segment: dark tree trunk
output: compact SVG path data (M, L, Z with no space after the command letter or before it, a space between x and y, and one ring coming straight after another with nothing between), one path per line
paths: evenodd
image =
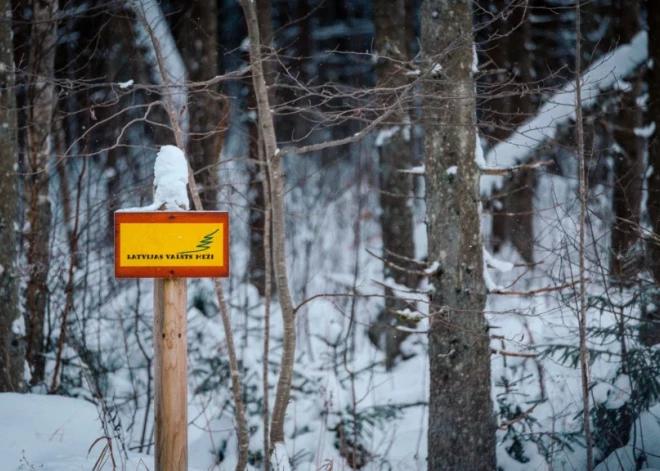
M527 6L505 0L497 0L498 16L493 26L492 39L485 47L494 67L506 71L497 75L494 82L490 84L493 99L488 101L488 110L485 117L487 136L493 144L505 139L521 124L530 118L533 112L532 96L526 87L532 80L532 61L527 46L531 40L531 28ZM506 182L501 192L500 205L493 209L492 230L493 247L496 252L507 241L512 243L524 260L531 263L533 259L534 232L533 230L535 174L533 170L518 173Z
M660 286L660 123L657 122L657 118L660 114L660 67L656 66L648 69L649 111L650 118L656 121L656 128L649 141L648 158L648 165L654 169L647 182L648 194L647 209L654 236L648 245L647 258L649 267L657 286ZM648 1L648 19L649 37L648 41L649 57L655 64L660 64L660 2ZM660 317L655 313L650 313L643 318L644 324L640 340L646 345L655 345L660 343Z
M31 384L43 383L45 372L45 347L44 328L49 292L47 280L50 263L50 254L49 241L51 218L51 204L49 196L49 163L51 155L51 134L52 120L55 101L54 90L54 65L57 30L56 16L58 9L58 0L47 0L33 3L32 43L30 54L29 69L31 76L28 88L27 150L26 168L28 172L26 184L28 207L28 218L29 224L27 262L29 271L25 296L26 308L27 359L32 371Z
M620 279L624 277L629 279L640 266L632 258L632 250L639 241L639 229L643 181L643 140L633 132L643 124L642 113L637 103L642 87L641 77L636 76L630 80L631 88L621 93L620 100L617 104L617 114L613 123L613 137L618 146L614 153L613 207L614 221L611 238L611 252L610 271L613 276ZM638 0L620 0L615 11L616 31L619 44L629 43L640 28Z
M496 469L495 448L495 423L490 390L491 382L489 336L484 313L486 294L483 277L483 261L480 219L479 174L475 160L475 91L472 73L472 54L473 34L471 0L430 0L422 4L422 51L427 67L441 56L444 76L442 80L427 82L425 93L426 174L427 178L426 194L429 261L439 263L441 270L429 280L435 288L432 297L429 346L430 383L428 451L428 467L429 471L446 470L490 471ZM456 173L446 172L450 167L456 167Z
M381 143L377 143L379 155L380 189L379 195L381 210L380 220L383 245L383 258L405 268L412 269L407 262L399 255L411 260L415 258L413 227L413 217L410 199L412 192L412 179L410 175L399 170L412 168L412 148L410 140L410 127L406 122L405 104L400 112L393 116L393 120L379 132L392 134ZM408 40L409 28L405 27L411 20L406 15L406 0L379 0L374 3L373 14L375 32L374 45L375 51L379 59L376 65L376 75L379 86L396 89L406 84L406 76L401 72L400 61L408 60ZM394 327L402 323L393 312L406 309L406 302L393 297L396 293L386 288L385 310L379 317L377 323L369 329L369 337L376 347L384 351L386 368L391 368L400 352L399 347L407 335ZM384 270L384 279L391 278L398 284L415 289L418 280L405 271L393 269L385 263ZM396 93L385 98L389 105L395 105L397 97Z
M0 12L5 19L0 25L0 62L6 66L0 73L0 111L1 121L6 124L0 131L0 307L0 392L20 392L25 388L23 375L25 356L24 342L22 338L24 333L17 328L20 316L18 290L18 275L16 269L17 242L15 227L18 223L18 207L19 202L16 171L18 164L16 100L15 99L15 83L11 25L11 4L9 0L0 0Z

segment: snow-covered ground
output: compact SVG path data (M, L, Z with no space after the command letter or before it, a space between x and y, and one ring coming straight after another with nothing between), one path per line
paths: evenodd
M125 453L116 440L109 440L102 426L96 406L86 400L33 394L25 395L5 393L0 395L0 468L4 471L31 471L35 470L54 471L110 470L115 469L130 470L153 470L153 456L131 452Z

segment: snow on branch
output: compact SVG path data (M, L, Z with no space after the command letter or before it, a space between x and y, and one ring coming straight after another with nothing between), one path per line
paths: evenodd
M504 168L513 167L529 158L530 154L542 143L555 137L558 127L575 117L576 90L576 82L572 81L564 86L541 107L536 116L517 129L509 139L496 145L486 156L487 168ZM593 105L601 92L614 86L633 71L637 66L647 60L648 54L647 48L648 36L646 32L639 32L629 44L624 44L591 65L581 77L582 93L581 107L587 108ZM502 187L505 178L500 172L494 175L486 171L481 180L481 196L487 198L495 191Z

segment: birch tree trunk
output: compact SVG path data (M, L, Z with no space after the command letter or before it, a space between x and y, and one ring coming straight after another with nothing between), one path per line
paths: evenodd
M26 294L27 358L32 374L31 384L40 384L44 379L45 372L44 343L44 324L48 299L48 289L47 278L50 264L49 241L51 214L49 191L49 162L51 151L51 127L55 101L54 92L54 65L57 34L57 22L55 17L58 10L58 0L42 0L33 3L32 48L29 62L30 82L28 88L27 151L26 166L28 174L26 184L29 224L27 261L29 270Z
M466 470L475 471L496 469L495 448L495 424L490 389L491 382L489 336L484 313L486 295L483 277L483 260L480 221L479 173L475 160L475 88L471 70L473 61L473 34L471 0L428 0L422 5L422 52L427 68L440 61L444 75L425 87L426 185L427 224L429 263L438 262L441 270L429 280L435 288L432 298L429 340L430 392L429 408L428 470ZM454 166L457 172L446 172Z
M0 62L6 66L0 71L0 121L3 125L0 129L0 201L0 307L0 372L0 392L21 392L24 388L23 368L24 360L24 342L21 338L23 333L14 328L15 323L20 316L16 264L16 249L17 245L15 225L18 221L18 207L19 202L16 173L18 167L17 124L15 92L15 85L11 22L11 2L7 0L0 0L0 12L5 20L0 25Z

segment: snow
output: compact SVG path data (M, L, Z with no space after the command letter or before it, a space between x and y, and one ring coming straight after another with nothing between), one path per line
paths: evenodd
M0 454L3 470L12 471L37 469L46 471L92 470L108 440L102 439L106 434L103 429L97 408L89 402L82 400L49 395L2 393L0 397ZM119 444L113 438L112 445L113 456L120 470L138 470L153 469L153 456L129 452L124 456ZM107 460L101 470L112 470L111 461Z
M642 137L647 139L651 137L655 131L656 127L656 125L655 121L653 121L647 125L643 127L639 127L634 129L634 134L637 136Z
M428 268L424 270L425 273L429 276L430 276L436 273L440 267L440 263L438 261L434 261Z
M499 271L505 273L511 271L515 265L513 263L499 260L495 258L484 248L483 251L484 264L489 265Z
M391 126L393 127L382 129L380 130L376 137L375 144L377 147L381 147L387 143L387 141L399 131L400 127L398 126Z
M164 66L171 89L163 93L169 93L173 100L175 109L175 115L179 117L180 125L183 131L187 133L188 127L187 94L185 88L186 68L181 55L177 47L160 4L159 0L137 0L134 4L144 16L147 23L158 41L164 62ZM164 82L157 64L157 58L154 45L149 34L140 22L137 22L137 44L139 48L147 47L148 53L147 59L151 66L154 79L158 85Z
M650 470L660 468L660 423L657 421L660 414L660 405L655 405L649 410L641 413L631 428L630 438L627 445L618 449L595 468L595 471L635 471L638 469L645 469ZM638 467L638 462L642 463L642 467Z
M475 159L477 166L481 169L486 168L486 162L484 156L483 146L479 137L478 133L476 133L475 154Z
M450 166L446 171L447 174L450 175L456 175L458 171L458 170L457 166Z
M182 150L175 146L170 145L166 145L161 147L157 155L154 168L154 185L155 189L154 202L150 205L144 207L130 208L119 210L122 212L134 212L168 210L169 211L184 211L189 209L189 201L186 187L188 180L188 168L186 158Z
M121 89L125 89L128 88L134 84L134 80L132 79L129 80L124 82L119 82L118 84Z
M566 85L542 106L535 117L518 128L509 139L496 145L486 156L487 167L512 167L528 158L531 152L544 142L555 137L558 127L575 117L576 83L572 82ZM646 32L639 32L629 44L624 44L611 53L593 63L581 77L582 87L582 107L587 108L593 105L601 92L614 86L647 59L647 50L648 36ZM506 177L499 175L484 175L481 181L481 193L483 197L490 197L492 193L502 187Z
M424 175L425 173L425 167L422 163L422 165L416 166L404 171L406 173L420 175Z
M275 471L292 471L287 454L287 450L283 443L277 443L271 457L271 468Z
M19 315L18 317L13 320L11 329L14 334L20 335L24 335L26 331L25 326L25 322L24 317L23 315Z

